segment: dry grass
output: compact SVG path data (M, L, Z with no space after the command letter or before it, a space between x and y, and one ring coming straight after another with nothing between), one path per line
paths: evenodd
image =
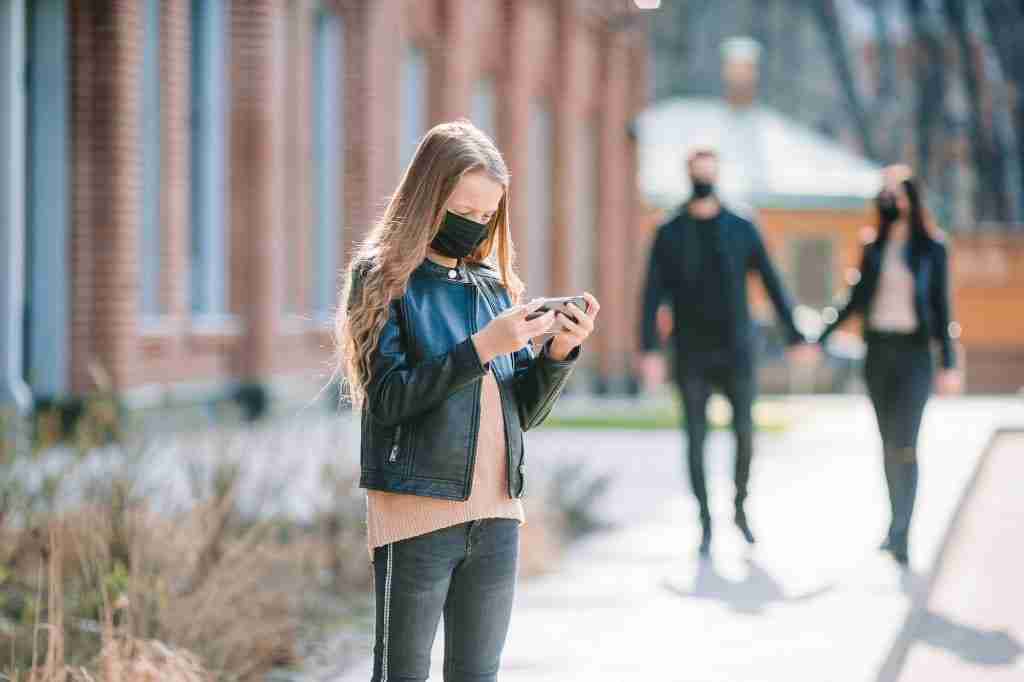
M66 449L65 455L25 448L26 439L13 436L10 420L0 423L0 578L0 679L36 682L111 682L262 679L270 669L296 668L325 656L333 671L364 654L372 582L365 537L365 497L356 484L358 461L338 429L339 419L280 423L256 428L210 428L99 450ZM543 482L527 500L529 521L522 534L521 571L524 578L553 570L592 498L579 471Z
M296 644L303 592L322 579L326 562L323 533L317 525L303 527L278 519L256 519L243 512L238 502L244 471L223 450L251 446L250 433L237 433L213 440L207 472L193 472L193 502L170 513L140 486L129 463L86 483L72 505L61 504L61 486L67 486L81 460L68 459L61 476L34 491L17 491L18 502L0 525L0 642L2 679L49 680L256 680L273 668L297 663Z

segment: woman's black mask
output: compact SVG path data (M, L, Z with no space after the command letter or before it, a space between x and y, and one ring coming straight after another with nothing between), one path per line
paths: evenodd
M893 196L887 192L880 193L876 200L879 213L882 220L886 222L892 222L900 217L900 211Z
M447 211L440 230L431 243L431 247L441 255L451 258L462 259L473 253L487 237L489 226L469 219L454 213Z

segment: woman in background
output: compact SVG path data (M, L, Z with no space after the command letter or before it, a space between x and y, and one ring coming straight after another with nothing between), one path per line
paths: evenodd
M924 410L934 382L939 393L955 393L961 389L961 375L955 367L954 337L958 335L956 323L951 322L949 295L949 272L947 248L923 204L919 185L907 166L897 165L884 169L884 187L877 198L878 228L876 238L865 245L860 268L861 275L840 311L826 310L826 319L832 318L820 338L821 343L852 314L859 313L864 318L867 352L864 369L868 392L875 411L883 445L884 471L890 500L891 522L883 547L900 565L908 564L908 538L918 482L917 440ZM941 369L934 381L931 340L939 342Z

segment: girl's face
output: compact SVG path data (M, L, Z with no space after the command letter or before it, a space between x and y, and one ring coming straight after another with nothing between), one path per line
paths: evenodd
M488 224L497 212L501 200L504 195L504 187L482 171L471 171L464 174L457 184L446 205L445 209L466 218L482 224Z

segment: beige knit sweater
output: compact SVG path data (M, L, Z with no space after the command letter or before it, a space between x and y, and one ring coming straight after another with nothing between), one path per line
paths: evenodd
M489 372L482 378L480 425L470 498L465 501L452 501L412 495L371 490L367 492L368 546L371 556L375 548L451 526L486 518L507 518L525 522L525 516L521 501L508 495L508 468L503 415L499 389L493 373Z

